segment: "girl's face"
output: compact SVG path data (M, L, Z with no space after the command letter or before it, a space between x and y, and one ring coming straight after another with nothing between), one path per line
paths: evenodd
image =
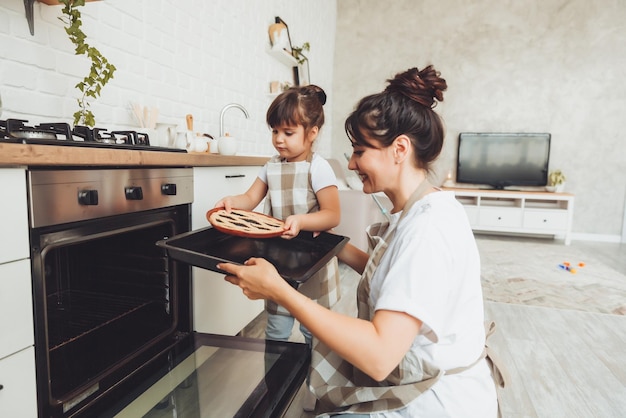
M381 148L379 142L373 141L369 141L371 146L365 146L352 142L353 152L348 163L348 168L357 172L363 184L363 193L369 193L384 192L393 187L395 177L393 172L394 162L392 147Z
M310 132L306 135L303 125L290 126L283 125L272 128L272 143L274 147L279 154L281 158L289 162L305 161L312 148L313 143L319 130L318 127L313 127Z

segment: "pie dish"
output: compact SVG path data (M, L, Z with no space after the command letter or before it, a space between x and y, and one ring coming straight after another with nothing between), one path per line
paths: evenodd
M215 229L228 234L244 237L257 238L270 238L279 236L284 233L284 222L280 220L258 212L236 209L232 209L229 213L223 208L215 208L207 212L206 216L208 221Z

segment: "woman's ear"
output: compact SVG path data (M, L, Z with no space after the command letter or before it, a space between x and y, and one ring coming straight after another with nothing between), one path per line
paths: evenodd
M397 137L396 138L393 143L393 155L396 163L399 163L405 160L410 150L412 145L410 139L406 135L402 134Z

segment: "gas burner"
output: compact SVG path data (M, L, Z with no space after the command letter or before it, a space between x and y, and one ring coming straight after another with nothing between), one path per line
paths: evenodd
M63 123L48 123L32 126L33 127L25 125L26 120L14 119L8 119L5 121L0 121L0 129L3 133L3 137L10 139L27 140L25 139L48 140L70 140L72 137L71 130L69 124Z
M91 128L87 126L77 125L72 129L68 123L43 123L32 126L27 125L28 121L19 119L0 120L0 142L5 141L17 143L47 145L62 145L92 147L112 147L124 149L177 152L187 152L182 149L150 146L149 134L130 130L124 131L110 131L100 128Z

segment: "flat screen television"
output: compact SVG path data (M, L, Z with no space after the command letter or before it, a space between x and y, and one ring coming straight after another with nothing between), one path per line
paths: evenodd
M467 183L479 185L486 185L496 189L502 189L513 186L545 186L547 182L551 134L547 133L459 133L456 179L457 183Z

